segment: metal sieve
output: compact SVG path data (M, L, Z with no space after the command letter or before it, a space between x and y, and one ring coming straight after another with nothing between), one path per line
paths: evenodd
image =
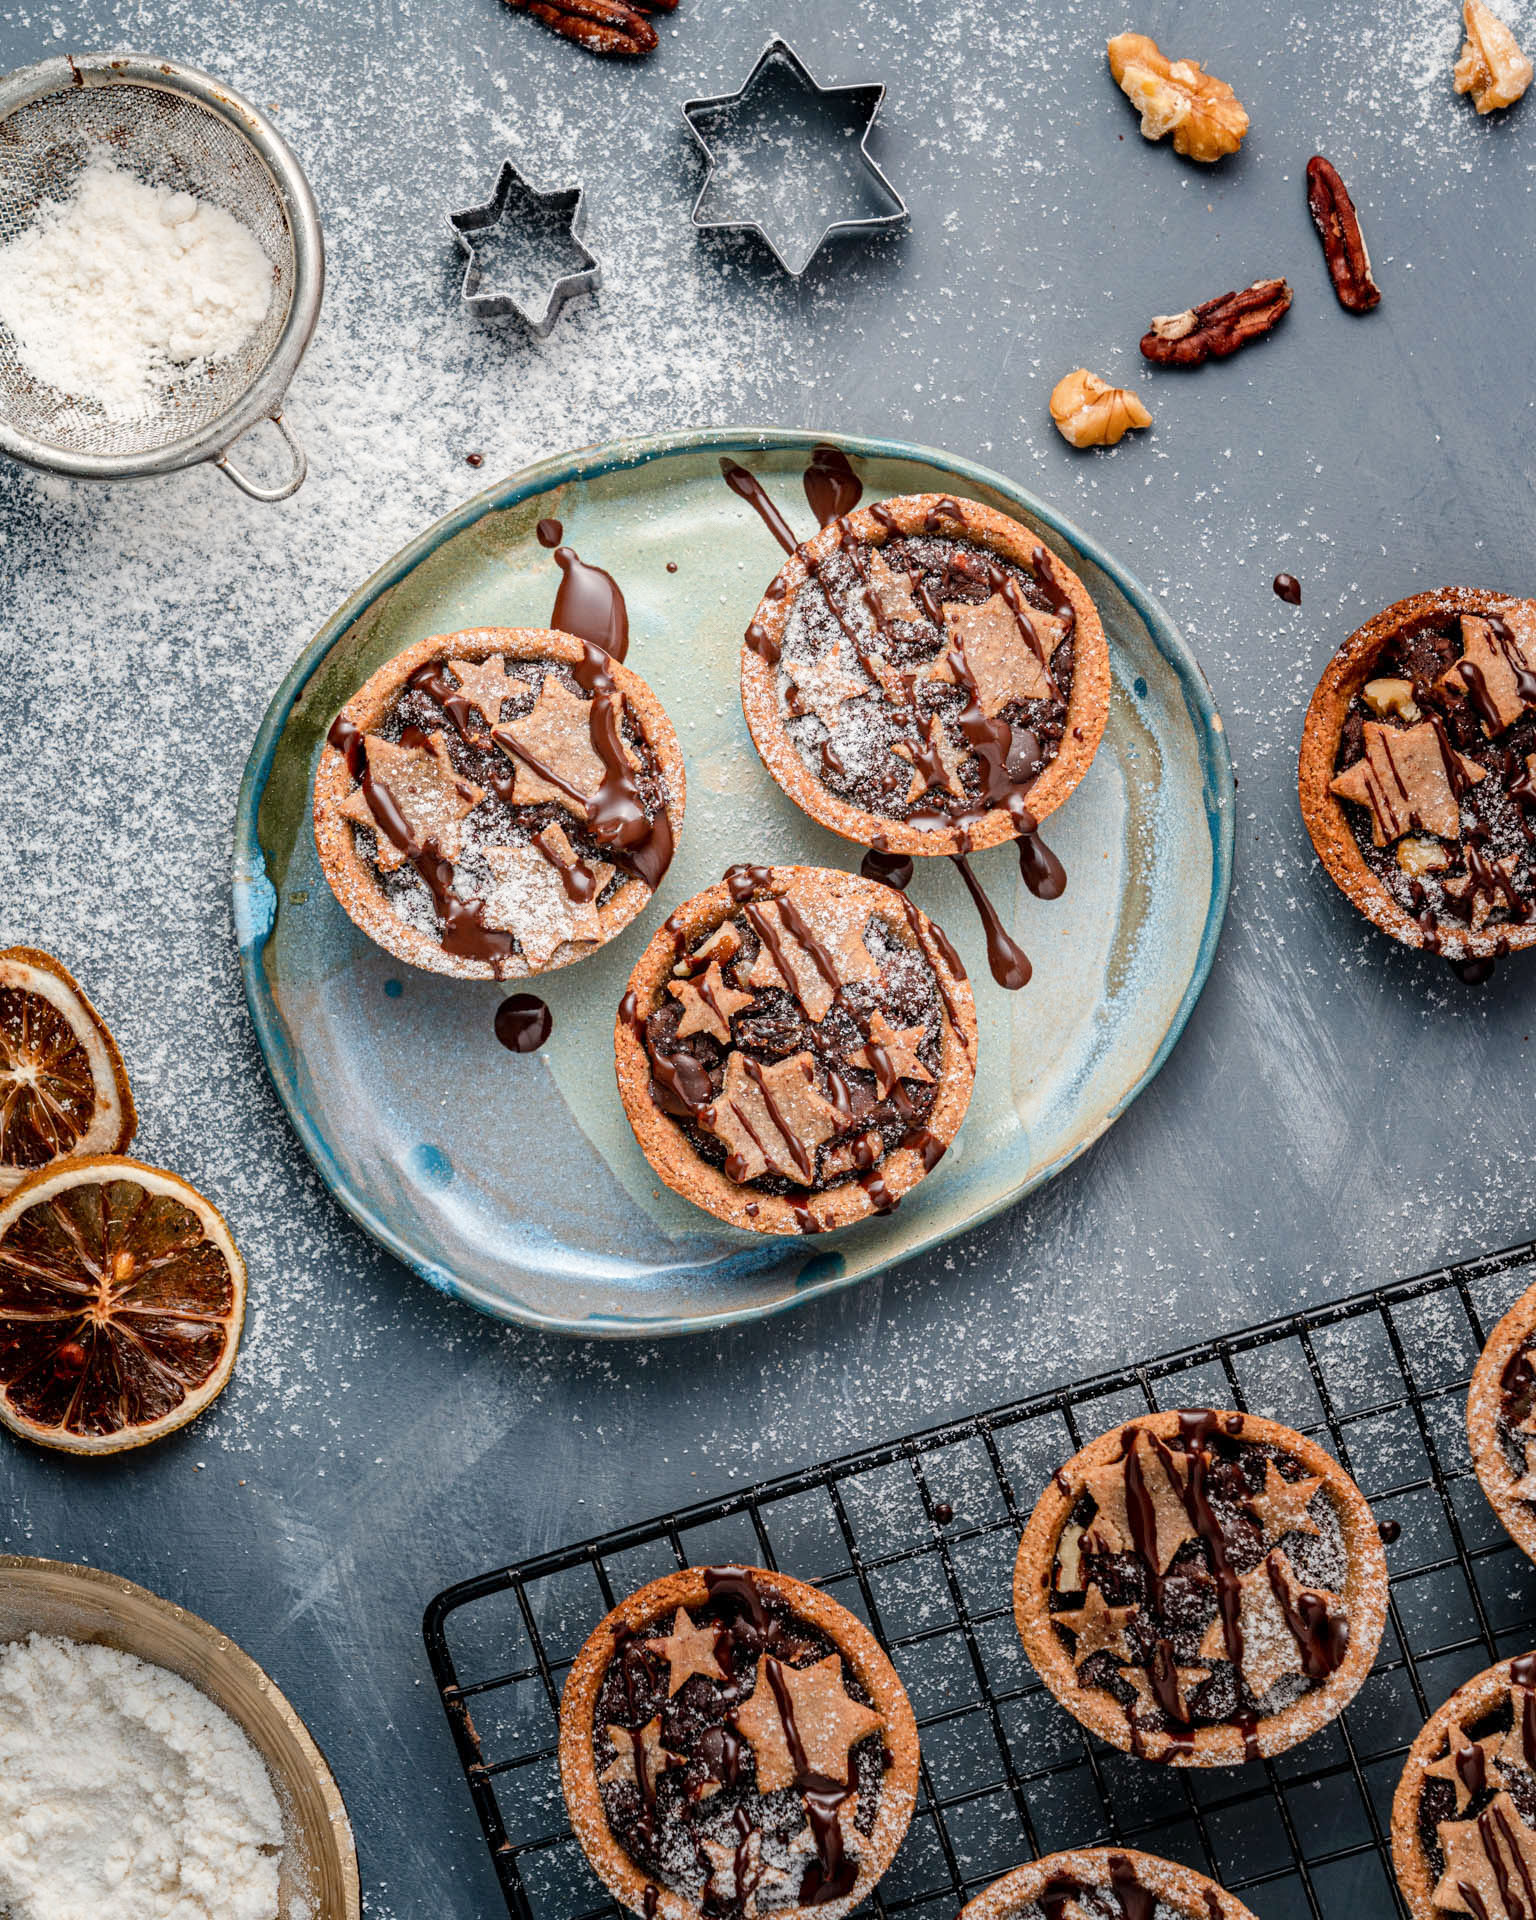
M324 287L323 240L314 198L293 151L256 107L208 75L174 62L135 55L65 55L0 78L0 246L30 225L40 204L66 198L86 163L104 154L149 184L187 191L226 210L250 230L272 264L274 291L265 319L237 354L157 389L152 406L130 419L111 418L96 401L62 391L28 372L7 329L0 324L0 450L40 468L84 478L124 478L166 473L210 459L253 499L278 502L296 491L306 475L306 456L281 416L284 394L315 326ZM229 457L235 441L264 418L275 422L292 455L292 472L278 486L261 485Z

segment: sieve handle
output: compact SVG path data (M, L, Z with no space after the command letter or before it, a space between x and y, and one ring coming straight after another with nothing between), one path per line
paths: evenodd
M264 503L277 503L295 494L307 475L307 457L301 445L278 411L269 416L287 444L293 457L293 470L286 480L275 486L265 486L253 480L232 462L229 448L214 456L214 462L247 496Z

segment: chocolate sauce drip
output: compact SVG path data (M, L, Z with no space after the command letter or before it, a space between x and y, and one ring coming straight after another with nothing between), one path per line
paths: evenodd
M925 1127L911 1129L899 1142L900 1147L918 1152L923 1160L925 1173L931 1173L946 1152L946 1144L940 1140Z
M793 1703L779 1660L768 1655L764 1669L774 1696L795 1776L794 1784L802 1797L818 1856L807 1868L798 1893L802 1904L816 1906L848 1895L857 1880L857 1865L846 1856L838 1813L854 1789L850 1782L837 1782L810 1768L795 1718Z
M536 537L540 545L547 549L558 548L563 541L564 533L562 523L556 518L541 518L536 525Z
M1047 900L1058 899L1066 890L1066 873L1061 861L1043 841L1037 831L1020 834L1018 842L1020 872L1026 886L1035 897Z
M1480 717L1491 734L1499 732L1502 726L1498 704L1492 697L1481 669L1472 660L1464 658L1459 665L1460 677Z
M729 1726L708 1729L700 1738L699 1752L711 1778L728 1788L734 1788L739 1781L744 1747L741 1737Z
M877 1214L887 1214L894 1211L899 1204L899 1197L891 1193L886 1183L881 1168L873 1167L860 1174L859 1181Z
M1209 1444L1219 1417L1211 1410L1180 1411L1179 1425L1190 1470L1182 1485L1170 1454L1156 1436L1150 1436L1173 1486L1179 1492L1192 1526L1206 1545L1216 1583L1218 1606L1227 1658L1236 1670L1242 1671L1244 1648L1241 1621L1242 1582L1230 1564L1225 1537L1210 1504L1207 1488L1211 1457Z
M746 646L760 657L771 667L777 664L781 656L781 648L760 622L755 620L749 624L744 637Z
M845 455L836 447L818 444L804 476L804 488L808 504L819 525L823 527L848 514L856 507L863 494L863 485Z
M954 1510L951 1504L946 1501L941 1501L936 1503L933 1509L933 1516L937 1524L941 1526L948 1526L954 1520Z
M739 906L751 900L754 894L769 887L772 883L773 869L769 866L739 863L727 869L724 879L733 903Z
M1301 1656L1303 1673L1310 1679L1322 1679L1337 1670L1347 1656L1349 1640L1348 1618L1330 1612L1326 1598L1320 1593L1303 1589L1292 1601L1283 1570L1272 1552L1266 1562L1270 1585Z
M650 1063L652 1097L662 1110L697 1122L708 1112L713 1098L713 1089L708 1073L692 1054L681 1050L674 1052L649 1041L645 1016L640 1011L637 997L632 990L626 992L620 1001L619 1018L629 1026Z
M1451 971L1466 985L1482 985L1492 978L1496 970L1496 960L1492 957L1475 957L1464 959L1449 959L1447 963Z
M499 1042L510 1051L525 1053L537 1051L549 1039L553 1026L553 1016L547 1005L533 994L517 993L503 1000L497 1010L494 1021L494 1031Z
M555 560L562 573L550 625L593 645L617 661L624 661L630 643L625 599L615 580L605 570L581 560L573 549L562 545L555 548Z
M643 1908L644 1920L656 1920L659 1906L660 1890L654 1883L647 1883L643 1891Z
M1123 1854L1111 1854L1108 1861L1111 1888L1126 1920L1152 1920L1156 1904L1154 1896L1138 1880L1134 1863Z
M1275 575L1272 584L1274 593L1285 602L1294 605L1299 605L1301 600L1301 587L1299 581L1291 573L1281 572Z
M965 853L950 855L975 903L983 924L989 965L994 980L1006 990L1018 990L1027 985L1032 975L1032 968L1027 956L1005 929L995 907L971 869Z
M901 892L909 885L914 873L914 862L910 857L873 847L862 859L859 871L862 877L888 886Z
M1536 675L1526 664L1519 650L1514 634L1502 616L1491 614L1486 617L1486 622L1501 653L1515 680L1518 697L1526 707L1536 707Z
M1391 1518L1378 1523L1378 1533L1384 1545L1394 1544L1401 1536L1401 1524Z
M471 718L471 706L462 691L450 684L440 662L431 662L413 672L407 683L409 687L425 693L444 709L460 738L469 744L484 745L487 736L475 727ZM402 744L407 744L406 735L411 729L402 731Z
M734 1602L756 1630L763 1646L774 1645L780 1634L779 1623L767 1612L750 1569L733 1567L704 1569L703 1576L707 1594L712 1602Z
M799 544L793 532L756 477L727 456L720 456L720 469L726 483L731 490L753 507L769 531L787 553L793 553Z

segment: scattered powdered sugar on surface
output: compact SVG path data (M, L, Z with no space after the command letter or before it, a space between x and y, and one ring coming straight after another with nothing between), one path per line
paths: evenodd
M34 1635L0 1648L0 1907L13 1920L78 1920L87 1913L117 1920L277 1920L282 1818L266 1767L246 1736L230 1717L182 1677L115 1649Z
M1320 874L1295 808L1295 755L1306 699L1331 648L1381 605L1451 579L1528 588L1531 396L1498 377L1536 299L1530 103L1483 123L1450 88L1459 8L1424 0L1196 21L1155 5L1139 26L1234 84L1255 122L1242 156L1212 172L1145 145L1105 69L1103 37L1128 23L1083 0L1055 0L1027 21L994 0L786 2L779 25L821 79L888 82L872 148L914 210L908 235L836 246L791 284L745 244L695 239L686 217L703 172L676 105L741 85L769 27L748 0L683 0L650 63L603 65L492 0L397 0L377 10L157 0L0 6L0 65L115 41L191 61L269 105L315 184L329 243L327 303L286 409L312 470L292 502L258 509L211 471L101 488L0 467L0 941L47 945L78 974L123 1044L142 1116L135 1150L188 1176L224 1209L251 1268L251 1313L232 1386L190 1433L90 1481L13 1447L0 1451L10 1547L113 1564L203 1611L252 1647L315 1727L365 1834L369 1913L480 1915L497 1899L420 1659L419 1607L448 1580L792 1466L1529 1232L1528 965L1475 994L1367 929ZM610 437L747 420L892 435L995 466L1036 491L1133 569L1177 621L1212 682L1238 765L1236 888L1212 979L1168 1065L1107 1138L1033 1199L890 1275L772 1323L659 1346L563 1343L496 1326L409 1277L330 1202L272 1095L240 992L229 906L230 823L250 739L290 661L345 594L437 516L519 464ZM569 306L546 343L465 318L446 211L486 200L505 154L542 186L585 180L603 291ZM1151 317L1275 271L1291 277L1297 305L1268 343L1188 377L1145 372L1134 345ZM1316 147L1336 160L1359 206L1385 300L1363 321L1336 309L1302 198L1302 166ZM1139 391L1155 427L1101 456L1062 446L1045 409L1053 381L1080 363ZM719 589L749 611L780 557L742 506L743 555L719 554ZM1269 593L1281 566L1303 582L1299 610ZM1072 910L1029 903L1020 934ZM981 971L974 927L950 929Z
M0 251L0 315L30 373L76 398L96 401L111 419L131 417L153 406L156 389L235 354L264 318L272 296L272 267L253 235L228 212L185 191L147 185L105 155L86 164L65 198L44 203L30 225Z

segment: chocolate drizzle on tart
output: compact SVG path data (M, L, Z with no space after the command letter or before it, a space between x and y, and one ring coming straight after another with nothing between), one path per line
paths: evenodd
M1473 1464L1483 1490L1504 1528L1527 1555L1536 1558L1536 1290L1534 1286L1518 1299L1494 1329L1472 1374L1467 1401L1468 1442Z
M1149 1855L1120 1848L1093 1848L1055 1854L1019 1867L978 1894L962 1910L958 1920L1252 1920L1246 1908L1214 1882L1185 1867Z
M655 1910L733 1920L825 1909L842 1912L874 1882L890 1830L904 1828L916 1758L908 1708L892 1673L878 1679L850 1646L843 1611L791 1581L742 1568L722 1568L662 1581L666 1602L599 1631L583 1652L562 1708L561 1765L576 1830L601 1873L609 1863L607 1847L593 1848L580 1783L592 1782L602 1826L631 1876L654 1890ZM582 1696L581 1725L572 1706L573 1690ZM635 1615L651 1589L626 1604Z
M668 1183L713 1211L762 1231L814 1232L895 1207L903 1192L935 1167L965 1110L974 1069L975 1031L971 991L951 945L904 896L877 884L827 870L739 866L668 919L637 968L616 1027L621 1091L641 1144Z
M1302 795L1312 837L1335 879L1395 937L1461 964L1485 962L1536 938L1536 605L1464 589L1399 602L1346 642L1313 698L1303 750Z
M1528 1654L1489 1669L1467 1683L1431 1717L1411 1748L1394 1800L1392 1819L1393 1859L1398 1878L1414 1918L1466 1913L1476 1920L1528 1920L1536 1910L1536 1655Z
M1046 1567L1034 1564L1048 1544L1033 1520L1020 1554L1016 1592L1022 1633L1038 1665L1042 1646L1053 1658L1041 1671L1072 1711L1140 1756L1200 1762L1208 1731L1219 1730L1220 1759L1253 1759L1278 1747L1261 1743L1261 1733L1339 1675L1354 1652L1360 1584L1358 1525L1340 1506L1340 1471L1305 1440L1250 1416L1198 1410L1127 1425L1065 1467L1045 1497L1056 1525ZM1352 1487L1369 1538L1364 1549L1386 1592L1379 1536ZM1382 1618L1378 1608L1358 1676L1369 1666Z
M667 870L683 797L682 764L675 737L649 689L592 639L544 630L488 630L426 640L377 673L332 724L316 785L316 830L322 861L343 905L364 930L398 956L438 971L497 978L537 973L587 955L634 915ZM602 587L609 577L570 558L563 585L582 579L575 615L617 643L625 636L623 613Z

